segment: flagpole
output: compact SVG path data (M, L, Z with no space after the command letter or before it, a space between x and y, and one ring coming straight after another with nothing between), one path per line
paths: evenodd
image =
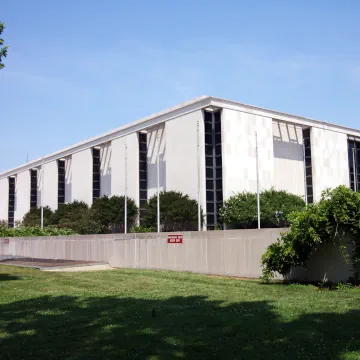
M127 148L126 139L125 142L125 188L124 205L124 233L127 234Z
M201 231L201 205L200 188L201 184L200 183L200 152L199 133L199 120L197 120L197 190L198 210L198 231Z
M258 229L262 228L261 227L260 218L260 197L259 178L259 168L258 149L258 136L257 132L255 132L256 146L256 169L257 187L257 209L258 225Z
M160 233L160 173L160 165L159 161L160 151L160 145L159 130L157 130L158 151L157 154L157 232Z
M44 205L44 158L42 158L41 175L42 176L41 181L41 229L43 229L44 223L44 213L43 209Z

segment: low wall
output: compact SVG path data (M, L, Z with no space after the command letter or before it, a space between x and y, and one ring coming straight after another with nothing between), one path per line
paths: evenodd
M336 282L347 281L349 277L354 276L354 269L352 264L346 262L338 247L332 244L327 244L321 247L320 247L318 251L312 254L311 258L306 263L306 268L294 268L289 275L289 279L313 282L320 281L329 281Z
M108 235L95 235L73 236L50 236L32 237L14 238L0 239L0 255L24 256L25 257L54 259L95 261L108 262L113 250L113 245L115 234Z
M287 231L287 229L263 229L259 230L234 230L199 232L183 232L183 243L167 244L167 233L155 234L118 234L114 241L112 255L110 259L110 265L117 267L149 269L161 269L202 273L256 278L261 275L260 259L267 246L276 241L281 232Z
M260 260L268 245L274 243L282 232L289 231L285 229L235 230L196 232L183 232L183 243L168 244L167 239L168 233L119 234L99 235L47 237L32 237L0 239L0 255L7 255L39 258L109 262L114 267L126 268L159 269L244 277L251 278L258 278L261 274ZM295 268L288 277L293 280L304 281L320 281L324 280L339 281L346 281L353 274L351 265L346 263L337 249L327 244L307 262L307 269Z

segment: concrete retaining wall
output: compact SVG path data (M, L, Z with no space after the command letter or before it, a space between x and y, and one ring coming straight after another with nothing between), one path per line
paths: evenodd
M0 239L0 255L8 255L38 258L97 261L108 262L114 267L125 268L159 269L244 277L251 278L258 278L261 274L260 260L268 245L276 241L280 234L289 229L263 229L259 230L236 230L197 232L183 232L183 244L168 244L167 239L168 233L120 234L52 237L33 237ZM300 281L320 281L324 280L339 281L345 281L353 275L352 266L345 262L337 249L329 245L314 254L307 264L307 269L295 268L288 278Z
M347 281L349 277L354 276L354 269L352 264L346 262L338 247L331 244L326 244L313 254L309 260L307 261L306 268L294 268L289 276L290 279L313 282L320 281L329 281L336 282Z
M57 237L51 236L14 238L0 239L0 255L5 255L20 256L36 258L58 259L71 260L78 260L97 261L108 262L113 249L114 234L108 235L96 235L74 236L61 236Z
M267 246L276 241L281 232L287 231L287 229L263 229L261 230L240 230L197 232L183 232L183 244L167 244L167 233L155 234L135 234L119 235L114 239L113 251L110 261L111 266L120 267L151 269L162 269L221 275L227 275L254 278L261 276L260 259Z

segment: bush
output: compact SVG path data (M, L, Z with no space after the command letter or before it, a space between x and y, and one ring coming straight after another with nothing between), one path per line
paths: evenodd
M157 230L156 228L152 228L152 227L149 228L141 226L136 226L132 227L130 232L135 233L141 233L156 232Z
M69 228L79 234L94 234L101 233L102 228L100 222L94 219L92 215L91 210L88 205L84 202L78 201L73 201L75 202L60 205L58 209L54 213L52 219L54 225L59 228Z
M197 201L192 199L187 195L180 192L172 191L160 192L160 222L161 230L166 232L177 231L193 231L198 229L198 205ZM157 195L155 195L150 198L145 207L145 214L142 225L146 228L157 229Z
M91 214L92 218L100 223L102 233L122 232L124 231L125 203L125 196L113 196L109 198L108 196L104 196L94 201L91 210ZM131 198L127 198L127 226L129 230L134 224L138 213L138 209L135 203Z
M280 239L275 243L269 246L262 257L263 277L267 279L271 278L277 272L284 276L288 274L293 267L301 266L305 266L307 261L314 252L320 249L325 244L330 242L337 246L347 261L351 261L355 266L360 263L360 194L355 192L344 186L340 186L333 190L327 190L322 193L321 200L316 204L310 204L304 210L292 213L289 218L291 228L289 232L282 235ZM351 249L349 254L348 249Z
M39 236L63 236L77 234L73 230L69 229L59 229L53 226L49 226L42 229L38 226L31 227L27 227L7 228L0 228L0 238L15 237Z
M32 208L31 210L24 215L23 221L22 225L28 227L33 227L40 226L41 224L41 209L39 208ZM50 208L50 207L47 206L43 208L43 216L44 226L47 226L52 225L52 220L53 212Z
M0 220L0 229L4 228L8 228L8 221L6 220Z
M285 191L278 191L273 189L263 191L260 195L260 204L261 212L260 217L261 223L261 227L265 228L284 227L289 226L289 216L292 212L301 210L306 207L304 201L301 197L289 193ZM243 192L234 195L225 202L220 210L220 214L223 222L228 226L235 228L257 228L257 194L248 192Z

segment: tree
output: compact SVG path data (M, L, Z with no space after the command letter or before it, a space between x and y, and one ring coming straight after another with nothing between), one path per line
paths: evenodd
M8 46L5 46L1 47L3 45L4 41L1 37L0 39L0 69L4 68L5 65L2 62L2 58L7 56ZM0 23L0 35L1 35L5 27L4 23Z
M24 215L23 222L23 226L28 227L40 226L41 224L41 209L39 208L32 208L31 210ZM47 206L43 208L43 217L44 225L45 227L51 225L52 225L52 220L53 212L50 208L50 207Z
M162 231L168 232L173 231L192 231L197 230L198 225L198 205L197 201L192 199L187 195L180 192L172 191L160 192L160 223ZM149 228L156 229L157 225L157 195L155 195L150 198L145 207L145 214L143 226Z
M282 236L276 243L270 245L262 257L263 277L266 279L272 278L276 272L284 276L288 274L292 268L300 266L305 267L307 261L315 251L320 250L326 243L331 243L338 247L339 250L347 261L351 261L355 268L360 262L360 193L355 192L344 186L340 186L332 190L327 190L322 193L322 197L318 203L309 205L302 211L295 212L289 216L290 224L290 231Z
M92 218L97 220L100 224L102 233L123 232L124 230L125 204L125 196L114 196L110 197L104 196L95 200L91 208L91 214ZM127 198L127 226L129 230L134 224L138 213L138 209L133 199Z
M93 218L91 214L91 210L88 205L84 202L78 201L73 201L75 202L60 205L58 209L54 213L52 219L53 224L60 228L68 228L74 231L79 234L94 234L101 233L101 226L100 222Z
M262 227L270 228L273 227L285 227L289 226L288 217L292 212L302 210L305 206L305 201L300 197L281 190L280 191L273 189L263 191L260 195L260 205L261 211L260 218ZM220 210L220 214L223 222L228 226L234 228L257 228L257 194L249 192L242 192L234 195L224 202L223 206Z

